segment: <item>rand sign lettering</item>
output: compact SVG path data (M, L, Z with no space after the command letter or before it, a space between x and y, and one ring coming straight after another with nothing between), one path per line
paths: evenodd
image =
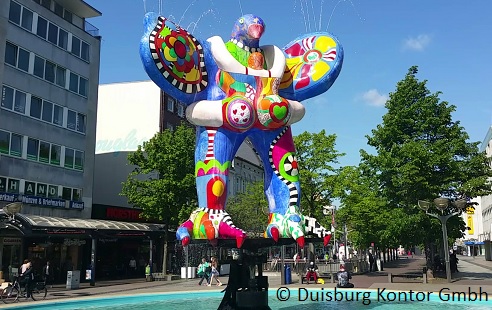
M63 199L50 198L34 196L22 196L22 203L27 204L48 207L63 208L67 208L67 201ZM14 202L18 200L19 194L7 193L0 193L0 201L10 202ZM84 202L78 201L69 201L68 206L70 208L77 209L81 210L84 209Z

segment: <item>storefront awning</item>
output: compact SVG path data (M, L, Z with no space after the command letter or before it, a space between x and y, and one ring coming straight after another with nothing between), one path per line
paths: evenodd
M7 221L9 225L13 225L25 234L70 234L91 235L95 232L103 234L109 234L119 236L134 236L164 233L164 226L161 224L124 222L107 220L71 218L65 218L42 216L37 215L19 214L15 214L15 220L8 219L6 214L0 209L0 218L4 218L4 222Z

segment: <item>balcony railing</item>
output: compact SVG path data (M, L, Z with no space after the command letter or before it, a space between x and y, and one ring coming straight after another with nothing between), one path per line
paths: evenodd
M100 36L99 35L99 29L87 21L84 21L84 30L88 33L94 37Z

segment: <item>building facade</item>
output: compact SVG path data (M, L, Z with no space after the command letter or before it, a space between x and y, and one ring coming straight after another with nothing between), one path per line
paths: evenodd
M0 79L1 89L0 128L0 210L8 204L18 201L22 203L22 215L27 217L91 218L97 106L101 40L95 27L85 20L102 14L82 0L5 0L0 2ZM80 257L76 244L52 236L49 242L31 239L19 238L19 230L2 228L0 242L0 265L5 272L7 266L18 263L24 257L39 258L51 250L53 259L61 262L66 255Z
M481 233L478 235L477 242L482 244L483 252L487 260L492 260L492 248L491 244L492 230L492 195L489 195L480 197L480 201L481 209L480 211L482 219L482 225L483 229ZM486 153L488 160L488 164L492 169L492 125L488 130L484 140L480 147L480 151Z

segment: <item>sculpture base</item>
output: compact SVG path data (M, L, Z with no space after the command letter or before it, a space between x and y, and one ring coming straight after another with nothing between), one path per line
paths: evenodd
M277 243L273 239L265 238L246 238L240 250L239 248L239 258L221 262L230 265L229 281L224 291L224 296L217 310L242 310L251 309L268 310L272 309L268 306L268 277L263 275L263 264L267 262L267 253L258 253L258 249L274 246L290 245L296 242L293 238L280 238ZM213 242L214 246L229 248L236 248L236 243L235 239L218 239ZM306 242L323 242L323 238L306 238ZM209 240L201 239L195 239L190 242L195 244L206 243Z

